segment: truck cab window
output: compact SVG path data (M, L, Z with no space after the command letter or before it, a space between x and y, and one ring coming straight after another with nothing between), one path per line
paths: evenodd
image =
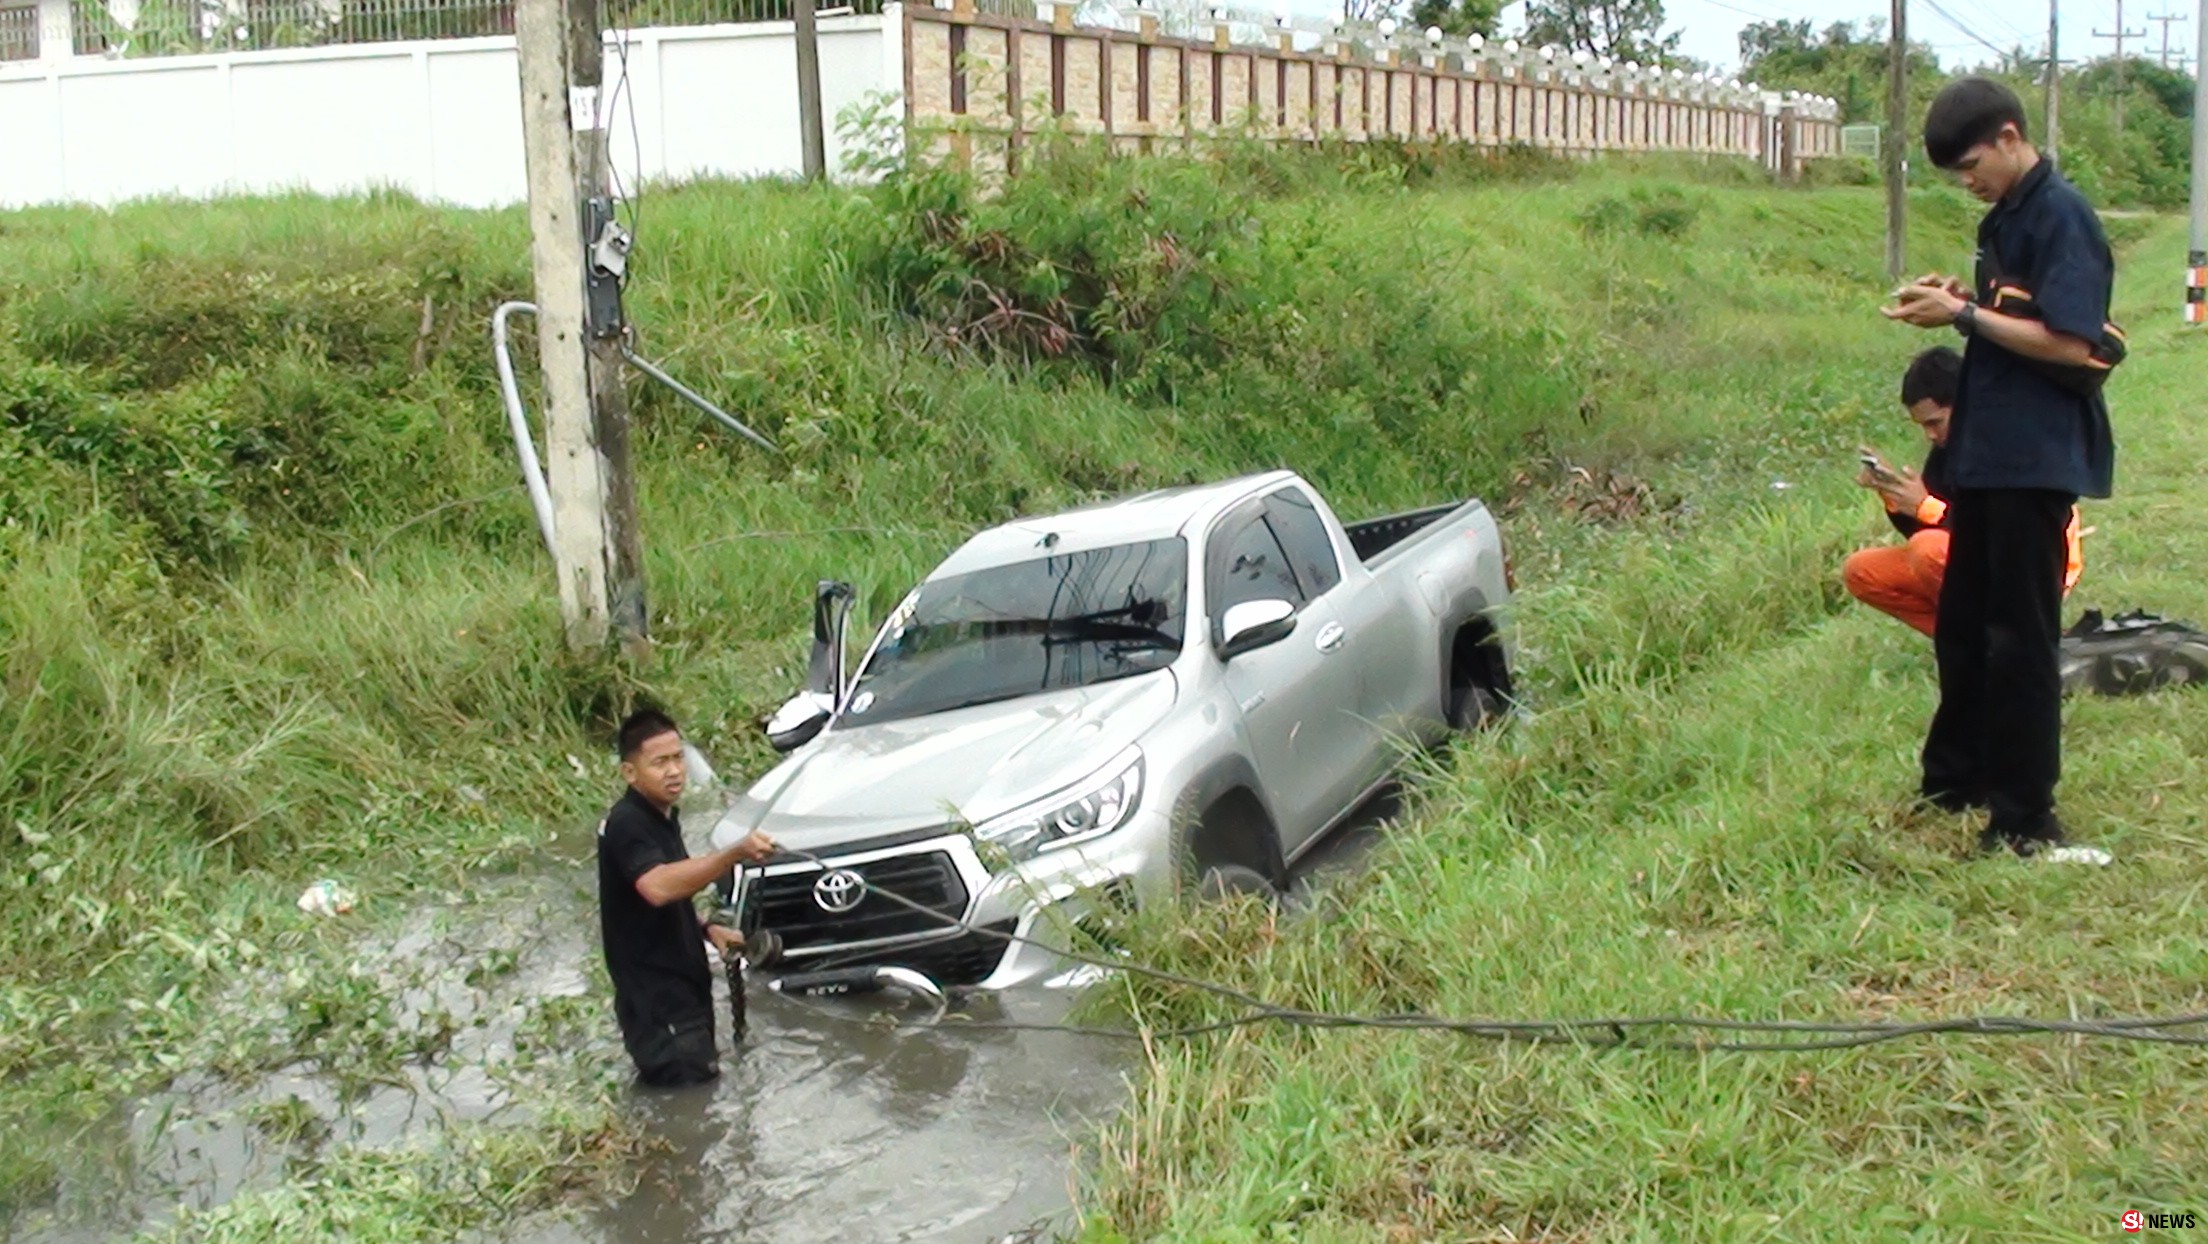
M1324 521L1309 495L1299 488L1286 488L1265 497L1264 515L1286 556L1305 598L1314 599L1331 590L1341 579L1339 562Z
M1300 608L1307 601L1287 555L1266 520L1262 503L1253 502L1237 508L1222 523L1210 549L1210 568L1207 577L1207 608L1211 617L1214 644L1225 642L1219 628L1227 610L1237 604L1266 599L1284 599Z

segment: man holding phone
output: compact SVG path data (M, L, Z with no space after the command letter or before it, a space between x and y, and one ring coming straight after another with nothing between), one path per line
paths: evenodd
M2061 766L2061 682L2058 657L2064 526L2079 496L2110 496L2114 461L2112 430L2099 382L2121 357L2121 335L2109 322L2113 257L2094 209L2028 140L2023 106L2013 91L1989 79L1971 76L1943 87L1926 114L1927 156L1990 207L1977 230L1977 265L1972 284L1933 274L1897 291L1886 317L1926 330L1955 330L1968 342L1945 452L1950 557L1940 593L1935 641L1941 696L1922 751L1921 797L1942 810L1990 809L1980 848L2060 861L2108 862L2107 853L2091 848L2061 849L2067 835L2053 804Z
M1878 493L1890 521L1906 543L1862 549L1847 557L1842 569L1843 584L1852 596L1929 636L1935 636L1938 603L1948 561L1950 535L1947 526L1946 444L1963 360L1951 347L1937 346L1918 354L1904 373L1900 394L1902 406L1928 442L1928 452L1919 471L1891 467L1873 450L1859 447L1859 484ZM2073 508L2065 535L2067 554L2062 590L2067 595L2083 570L2077 511Z

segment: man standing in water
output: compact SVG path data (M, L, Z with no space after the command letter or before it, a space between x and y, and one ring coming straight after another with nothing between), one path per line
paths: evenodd
M628 716L618 731L620 770L628 789L609 811L598 832L598 870L602 941L624 1043L644 1085L663 1087L702 1083L718 1075L707 941L726 957L740 952L744 939L734 930L703 923L691 901L695 895L740 864L762 862L773 853L775 843L757 831L727 849L692 859L683 843L676 806L687 780L682 737L672 719L647 708Z
M1924 130L1927 155L1991 208L1980 225L1974 285L1936 274L1898 291L1885 316L1920 328L1957 330L1968 343L1947 441L1949 559L1939 598L1935 645L1941 697L1922 752L1921 796L1943 810L1990 809L1980 848L2057 861L2109 862L2096 847L2068 847L2053 801L2060 770L2059 612L2066 557L2065 527L2078 496L2110 496L2115 452L2100 380L2121 356L2121 337L2107 321L2114 270L2111 252L2093 209L2028 140L2022 104L2011 90L1985 78L1967 78L1946 86L1930 105Z

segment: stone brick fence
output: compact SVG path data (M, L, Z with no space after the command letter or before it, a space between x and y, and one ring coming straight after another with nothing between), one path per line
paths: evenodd
M1156 12L1105 9L1107 24L1078 23L1073 5L1040 3L1035 19L976 10L971 0L938 0L947 8L908 4L888 10L902 25L904 97L911 122L942 125L944 142L985 168L1002 169L1041 126L1106 137L1130 152L1167 149L1207 135L1241 134L1279 142L1385 139L1462 142L1490 148L1517 144L1561 155L1668 152L1757 160L1783 179L1798 175L1803 161L1840 151L1838 108L1831 100L1519 46L1396 34L1391 27L1357 33L1211 10L1215 17L1168 33ZM1101 12L1093 2L1080 8L1085 17Z

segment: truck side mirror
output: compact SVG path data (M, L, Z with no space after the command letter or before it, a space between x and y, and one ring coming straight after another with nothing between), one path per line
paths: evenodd
M807 692L827 696L833 703L840 703L846 688L845 653L849 613L856 593L850 584L839 581L819 581L814 604L813 643L806 686Z
M1244 653L1278 642L1292 634L1296 625L1296 608L1291 602L1281 599L1265 599L1239 603L1228 608L1222 617L1221 630L1223 637L1221 660L1230 660Z
M789 752L814 738L826 724L846 691L845 652L849 613L855 593L851 585L838 581L819 581L814 604L813 643L805 689L784 704L763 724L770 743L779 752Z
M770 743L777 752L789 752L815 738L833 714L835 703L827 697L809 691L801 692L787 701L762 724Z

